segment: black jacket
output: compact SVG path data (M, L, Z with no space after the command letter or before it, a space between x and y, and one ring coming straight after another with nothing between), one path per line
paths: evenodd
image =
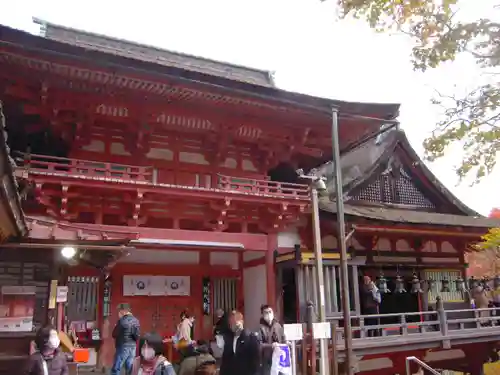
M222 335L224 336L231 333L231 331L229 325L229 321L226 313L220 318L218 319L215 325L214 330L214 336L217 335Z
M44 375L44 369L43 362L46 361L47 367L48 375L68 375L69 373L66 356L59 348L54 353L54 355L49 357L44 357L40 352L36 352L31 355L28 360L27 365L24 371L24 375Z
M258 339L256 335L247 330L243 330L237 340L236 349L236 354L233 349L234 335L232 332L224 337L224 341L225 343L222 357L219 375L257 375L260 370L260 349Z
M136 346L138 340L140 336L140 325L138 320L133 315L129 314L119 319L115 327L114 327L112 335L115 340L115 347L117 348L121 347Z

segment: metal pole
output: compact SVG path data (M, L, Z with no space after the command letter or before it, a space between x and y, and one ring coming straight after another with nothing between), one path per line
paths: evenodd
M291 369L292 375L297 375L297 371L296 354L296 342L294 339L291 343L291 351L290 355L291 365Z
M344 322L344 328L346 359L346 375L353 375L355 372L355 367L352 348L352 337L350 311L350 303L347 256L345 222L344 212L343 189L342 176L340 160L340 151L339 142L337 108L332 108L332 147L334 168L335 190L337 213L338 235L338 245L340 248L340 272L343 316Z
M319 322L326 322L325 299L325 294L322 253L321 242L320 223L318 197L318 193L313 182L310 189L312 208L313 235L314 243L315 275L318 287L317 290L318 294L317 298L318 318ZM328 340L324 339L320 339L320 375L329 375L328 344Z

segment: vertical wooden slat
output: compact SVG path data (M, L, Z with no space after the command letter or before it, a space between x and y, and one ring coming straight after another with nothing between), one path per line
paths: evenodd
M352 269L353 287L354 303L354 307L357 314L359 315L361 314L360 299L359 291L358 266L353 264Z
M333 312L335 313L339 311L338 306L337 284L337 266L332 266L331 271L331 276L333 281L332 288L332 299L334 304L333 307Z
M324 268L325 288L325 293L326 311L326 315L331 314L332 310L331 290L332 279L331 278L331 274L330 269L331 271L332 266L325 266Z

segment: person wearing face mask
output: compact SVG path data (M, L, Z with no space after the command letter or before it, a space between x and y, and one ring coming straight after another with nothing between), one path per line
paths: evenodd
M285 343L284 330L280 323L275 319L273 309L268 305L261 305L261 315L259 337L261 342L262 358L261 375L269 375L271 371L273 352L277 345L280 344Z
M127 375L131 374L133 360L135 358L137 343L140 337L140 325L138 320L132 314L131 309L129 304L123 303L118 305L118 315L119 319L112 333L112 336L115 341L115 351L114 362L111 370L110 375L120 375L123 365L125 367Z
M175 371L171 363L164 356L164 351L163 338L157 334L152 333L150 334L146 334L139 342L139 346L140 356L136 357L133 362L131 375L175 375Z
M219 375L258 375L260 367L260 348L257 336L244 328L244 324L243 313L234 310L229 317L229 322L231 333L226 336L224 342L224 346Z
M53 326L47 326L42 328L37 332L35 340L36 350L29 358L24 374L27 375L68 375L69 373L66 356L60 349L60 342L58 333Z

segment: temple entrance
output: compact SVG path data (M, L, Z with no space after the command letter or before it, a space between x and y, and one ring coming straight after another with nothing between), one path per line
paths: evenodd
M281 279L282 287L282 297L281 295L283 314L283 320L285 324L292 323L296 323L298 320L297 300L296 281L296 275L295 268L284 268L282 271L282 281Z

